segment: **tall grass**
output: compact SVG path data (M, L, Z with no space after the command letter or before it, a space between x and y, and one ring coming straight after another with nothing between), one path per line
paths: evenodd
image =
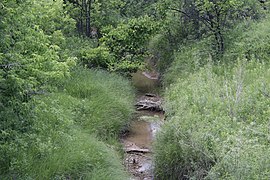
M166 71L164 77L164 82L165 86L169 86L171 84L175 83L179 78L183 78L187 77L192 73L196 71L201 67L211 61L211 49L208 45L207 41L200 41L202 42L191 43L187 44L174 53L173 58L174 60L171 65Z
M93 71L78 69L74 73L71 79L66 82L64 86L64 92L74 97L82 99L80 103L76 106L75 117L76 115L75 121L80 124L82 128L89 132L93 132L104 139L111 137L111 136L116 137L124 126L127 124L130 119L133 112L133 106L134 94L130 82L122 77L115 74L110 74L104 71Z
M89 134L80 132L81 131L77 129L73 131L69 140L63 143L61 147L54 151L48 156L43 157L42 159L36 158L31 161L30 165L26 170L27 174L27 178L40 179L92 179L100 179L109 180L128 179L128 176L125 172L118 154L114 149L110 148L105 144Z
M156 174L158 179L171 179L191 178L200 179L204 178L213 179L243 179L266 178L270 176L270 171L266 170L269 166L268 161L259 161L268 157L269 147L269 130L268 130L270 111L270 100L268 96L270 91L270 69L259 63L250 62L245 65L240 65L235 68L232 76L218 76L213 73L210 66L206 67L184 79L179 80L167 93L167 108L170 118L157 138L157 142L155 146L156 154L155 160L156 166ZM260 150L264 148L264 153Z
M237 30L238 35L226 51L224 55L221 59L223 65L212 64L210 56L210 62L206 65L203 63L194 66L192 62L199 62L202 57L205 62L209 61L202 55L196 56L197 52L204 52L204 47L193 45L189 50L179 52L172 67L168 70L167 81L171 84L166 93L166 112L168 115L168 121L158 135L155 145L155 173L157 179L269 179L270 175L269 166L269 155L270 150L269 141L270 92L269 43L269 26L270 21L267 17L263 22L255 23L245 32Z
M5 146L14 150L11 152L6 152L11 158L8 164L5 164L5 172L0 172L0 179L9 179L11 178L24 179L98 179L111 180L128 179L128 175L124 170L120 157L120 152L118 151L119 143L117 140L122 129L128 123L133 112L133 101L134 95L131 87L129 81L120 76L101 71L78 68L72 73L71 77L64 82L59 84L59 91L54 93L47 94L35 97L31 103L32 107L31 116L32 119L31 130L22 134Z

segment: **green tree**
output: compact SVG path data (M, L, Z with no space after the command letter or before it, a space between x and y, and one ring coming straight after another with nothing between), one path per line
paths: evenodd
M228 17L233 16L233 12L234 13L243 6L244 3L238 0L198 0L195 2L195 6L198 11L199 16L198 17L211 32L214 35L217 48L216 48L219 53L223 53L224 51L224 42L223 31L225 26L228 22Z
M33 107L27 104L33 95L42 94L51 89L54 84L68 76L70 69L75 63L75 57L63 56L63 50L60 45L61 41L65 41L64 33L68 33L73 31L74 21L64 12L61 0L27 0L25 1L12 0L8 1L2 1L0 4L1 11L0 12L1 19L0 24L0 123L0 154L5 154L0 157L0 163L2 167L7 167L12 154L15 150L13 146L7 145L10 141L16 141L23 133L27 133L31 126L31 118L29 116ZM5 170L0 169L1 173Z
M158 5L162 11L161 12L166 14L167 18L174 19L172 18L180 19L181 25L184 29L185 27L190 32L184 31L181 32L186 32L185 38L186 37L191 34L190 31L193 31L196 38L203 37L201 36L205 34L209 34L214 37L215 47L216 52L221 54L224 52L225 48L224 33L226 29L231 27L241 21L245 19L256 19L263 15L261 4L258 0L239 1L235 0L195 0L187 1L189 0L173 1L169 0L164 3L160 1ZM178 12L178 16L173 13ZM171 22L167 25L170 26ZM168 20L172 22L176 21Z
M138 67L142 64L144 59L148 54L146 46L151 36L156 33L159 25L152 18L147 16L142 17L129 19L128 21L124 21L118 24L117 27L109 26L103 31L103 36L101 40L102 45L108 48L110 52L115 58L115 62L110 64L110 70L129 70L133 71L138 69Z
M10 96L8 95L24 98L29 95L40 90L48 84L48 82L64 77L69 72L69 66L74 63L74 59L67 57L66 58L60 57L61 52L61 48L59 45L59 40L64 39L63 33L66 31L72 31L72 23L74 26L74 22L64 13L62 4L60 0L54 1L26 1L20 3L14 0L14 1L3 2L2 20L0 23L1 28L0 49L1 54L0 59L1 79L2 77L0 93L5 96Z
M155 10L155 2L156 4L157 0L146 0L148 1L142 0L121 0L123 1L123 5L121 9L120 8L121 16L122 16L126 18L130 18L133 17L133 18L147 15L154 16L156 15Z
M100 37L100 32L103 28L104 27L110 25L116 25L120 18L120 14L119 10L123 5L123 4L122 0L111 0L107 1L103 0L65 0L65 4L68 5L69 9L68 7L69 12L72 16L77 22L77 28L79 32L80 33L89 37L95 38Z

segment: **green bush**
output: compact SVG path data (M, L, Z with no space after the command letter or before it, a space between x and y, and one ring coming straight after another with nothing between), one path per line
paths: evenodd
M103 29L103 36L100 40L103 46L109 49L109 51L115 58L115 62L112 63L109 70L114 71L129 71L133 72L140 68L143 61L148 56L148 52L146 48L147 42L154 33L156 32L158 24L152 18L148 16L141 16L143 17L134 18L127 20L129 21L124 21L118 24L117 27L109 26Z
M0 22L1 29L0 30L0 53L0 85L1 89L0 94L0 102L4 104L14 97L17 100L25 101L35 92L49 88L48 87L50 82L65 78L69 73L70 68L75 65L75 58L70 56L60 57L62 49L59 46L59 41L61 42L65 40L63 33L67 30L74 31L75 21L68 16L63 10L63 6L61 1L29 1L29 0L22 2L12 0L1 3L1 7L3 7L1 14L3 21ZM62 30L58 30L61 26Z
M185 78L179 79L167 92L166 96L167 102L166 111L170 118L158 135L155 147L155 171L157 179L179 179L183 178L192 179L266 179L270 177L269 166L269 161L265 159L269 156L269 130L268 130L270 110L270 101L269 97L270 89L270 70L268 66L254 61L248 62L245 61L240 63L230 71L225 71L225 75L218 75L213 72L216 67L209 65L202 68L198 71Z
M110 64L111 64L115 61L113 56L112 56L107 48L100 46L99 47L86 50L87 49L83 49L80 54L81 58L83 64L87 65L89 68L94 67L100 67L105 68L107 69Z
M64 91L74 97L78 98L83 99L76 107L77 116L76 120L82 127L90 132L95 132L103 138L107 138L111 136L116 137L119 133L123 126L130 120L133 109L132 103L134 98L133 91L129 82L125 79L115 74L110 74L104 71L90 71L86 69L77 69L71 79L66 82Z
M268 15L265 19L260 22L254 23L249 23L248 31L247 31L243 33L235 40L234 41L230 47L230 48L226 54L225 52L225 61L228 61L237 60L237 58L246 58L247 60L251 60L262 61L266 63L269 63L270 39L270 35L269 37L270 32L269 28L268 28L270 24L270 18Z

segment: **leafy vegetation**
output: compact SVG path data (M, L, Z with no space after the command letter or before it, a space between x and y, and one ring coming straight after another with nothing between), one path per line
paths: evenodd
M269 111L270 82L269 59L270 35L269 0L248 0L244 1L228 0L182 0L178 1L166 0L47 0L14 0L0 2L0 179L129 179L123 168L119 156L121 149L118 141L119 135L132 117L134 93L128 80L120 75L127 75L140 69L152 68L165 74L162 78L165 89L167 121L159 134L155 143L155 173L157 179L269 179Z
M85 69L76 65L85 59L83 51L89 51L96 45L95 41L77 36L76 27L76 21L70 17L69 10L70 6L65 5L61 0L39 1L12 1L0 1L0 14L1 18L0 27L1 34L0 43L0 111L0 179L70 179L127 179L128 177L122 165L120 158L118 137L124 126L128 123L133 112L133 91L128 81L118 75L110 74L102 71ZM102 54L99 59L94 60L101 65Z
M170 86L165 95L167 101L166 105L168 116L168 121L159 134L155 145L156 155L155 160L156 165L155 170L157 179L180 179L184 178L191 179L268 179L270 175L269 170L268 154L269 150L269 132L268 127L269 121L270 103L269 94L270 90L269 83L269 61L267 48L269 43L269 34L267 26L269 22L268 16L261 22L246 22L240 25L228 34L238 38L230 40L230 44L221 59L219 64L215 63L211 54L211 49L207 44L207 38L203 41L187 45L178 52L175 53L175 60L165 76L166 84ZM243 27L249 30L243 33Z
M117 138L119 134L123 127L127 124L130 119L133 112L133 108L132 104L134 96L133 90L129 82L125 79L117 75L110 74L106 72L98 71L88 72L88 70L84 70L78 69L71 78L65 83L64 88L64 92L74 97L84 99L81 103L76 105L75 109L76 115L76 122L81 125L84 129L90 133L94 133L100 137L104 140L111 137Z
M31 100L28 104L36 106L31 112L31 117L26 117L32 120L27 124L23 124L25 129L23 133L18 133L15 139L14 135L2 130L2 134L7 136L1 136L1 177L6 178L12 175L17 178L24 179L32 178L51 179L77 178L96 179L103 176L103 179L125 179L127 176L123 170L119 156L116 151L118 146L116 139L123 128L128 122L133 111L131 104L133 101L133 94L128 81L116 75L111 75L107 73L98 71L91 71L84 69L79 69L71 73L71 77L61 85L61 90L54 93L38 96ZM115 147L114 149L107 146L103 142L110 144Z

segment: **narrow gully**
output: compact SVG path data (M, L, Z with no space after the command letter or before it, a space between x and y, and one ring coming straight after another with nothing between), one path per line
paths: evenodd
M159 129L164 119L164 115L163 111L160 111L160 107L156 108L148 107L149 101L151 105L156 105L162 100L159 96L155 94L159 85L158 79L158 75L153 73L149 74L146 72L138 72L133 75L132 81L134 85L139 91L136 106L138 103L140 107L137 106L137 111L134 119L131 123L127 134L123 136L122 141L124 148L125 153L124 158L124 162L126 169L132 176L132 180L152 180L154 177L153 171L154 171L153 157L153 153L152 144L156 133ZM143 105L139 102L148 103L148 104Z

